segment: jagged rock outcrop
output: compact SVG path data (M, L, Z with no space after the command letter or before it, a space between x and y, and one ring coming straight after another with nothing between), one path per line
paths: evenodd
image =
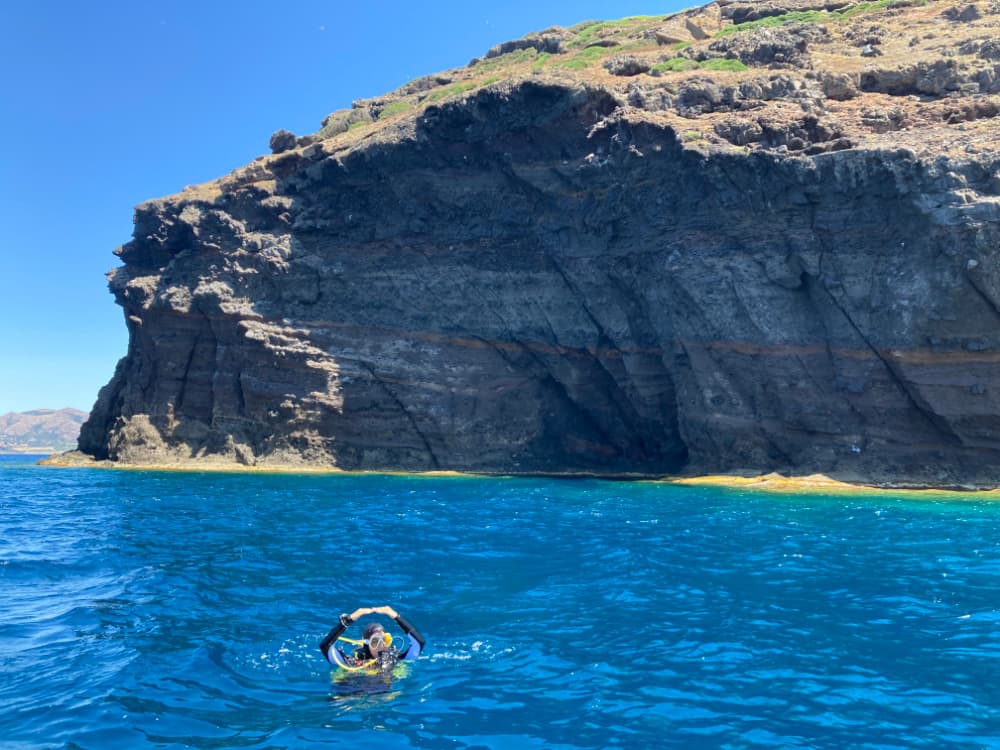
M124 264L110 273L111 288L125 311L131 345L80 437L82 452L123 463L224 462L269 466L306 464L354 469L623 474L775 470L899 484L994 485L1000 480L1000 176L994 58L979 54L999 26L996 3L976 3L978 18L955 23L969 3L824 4L791 0L779 4L721 2L673 16L553 30L492 51L468 67L425 79L328 117L322 130L219 180L137 208L134 239L117 251ZM885 28L878 58L862 57L860 26ZM731 42L793 12L793 27ZM805 12L821 13L822 31L802 32ZM683 28L689 35L675 51L669 39Z

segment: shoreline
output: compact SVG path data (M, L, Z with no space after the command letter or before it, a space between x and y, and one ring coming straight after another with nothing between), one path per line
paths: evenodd
M109 461L98 461L84 454L73 452L53 454L37 462L39 466L58 468L88 468L121 471L146 471L192 473L299 475L316 476L382 476L426 478L519 478L592 479L694 487L702 486L778 494L902 494L920 497L962 497L1000 500L1000 487L979 488L973 487L937 487L911 484L879 483L872 480L851 482L821 474L797 475L788 476L774 472L759 474L746 473L689 475L611 474L559 472L468 472L453 470L410 471L374 470L349 470L332 467L283 464L270 466L251 466L232 463L207 463L121 464Z
M848 482L822 474L787 476L774 472L765 474L749 475L736 475L718 474L668 478L661 481L674 485L722 487L732 489L767 492L773 494L803 494L812 492L831 495L854 494L900 494L924 497L991 499L1000 500L1000 487L983 488L954 486L942 487L891 483L881 484L871 481Z

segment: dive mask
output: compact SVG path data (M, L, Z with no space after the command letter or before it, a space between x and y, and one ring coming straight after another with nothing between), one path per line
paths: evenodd
M382 632L373 634L368 640L368 644L369 650L374 651L381 644L388 648L391 645L393 640L390 633Z

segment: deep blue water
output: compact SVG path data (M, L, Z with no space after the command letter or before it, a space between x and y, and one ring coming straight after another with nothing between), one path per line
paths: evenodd
M219 475L36 468L22 459L1 458L0 468L0 748L95 748L597 748L692 747L875 748L1000 747L1000 503L974 499L933 501L891 496L820 497L593 481L355 476ZM337 681L315 646L341 611L391 603L428 637L427 654L387 689Z

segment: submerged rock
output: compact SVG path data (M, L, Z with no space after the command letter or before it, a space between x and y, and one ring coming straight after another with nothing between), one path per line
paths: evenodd
M822 34L769 34L727 50L776 50L801 69L769 70L774 54L746 55L750 68L720 65L706 31L704 66L690 72L663 62L663 34L686 17L561 30L497 48L477 65L436 76L330 116L316 137L280 142L278 152L216 181L137 207L134 238L117 251L124 264L109 275L130 332L130 350L99 397L79 444L95 458L137 464L218 462L262 466L333 466L346 469L631 475L749 470L813 473L900 484L996 484L1000 478L1000 160L993 100L960 84L988 69L979 44L945 62L940 49L958 50L961 34L980 41L998 17L980 4L981 19L942 27L939 14L906 4L872 13L887 32L876 63L862 57L849 32L855 15L825 19ZM728 3L687 19L768 18L791 12L842 13L852 5Z

